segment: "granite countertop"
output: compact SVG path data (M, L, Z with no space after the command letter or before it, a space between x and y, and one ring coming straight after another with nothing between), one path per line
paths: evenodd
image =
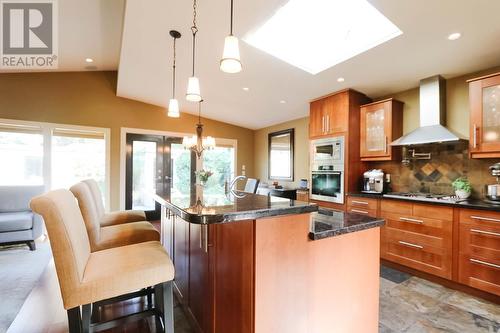
M370 217L365 215L334 210L320 208L318 212L311 214L311 229L308 237L312 240L317 240L341 235L349 233L368 229L382 226L385 222L384 219Z
M448 206L467 209L471 209L486 210L500 212L500 204L493 204L477 199L470 199L454 203L452 202L421 200L417 198L407 197L409 198L399 198L387 197L382 194L378 194L358 192L354 192L352 193L348 193L349 196L370 198L392 200L397 200L408 201Z
M206 187L197 185L187 188L172 188L170 196L157 193L153 198L159 203L165 206L175 214L188 222L198 224L206 224L221 223L275 216L308 213L318 211L318 205L284 198L255 194L236 191L226 195L223 188L213 186Z

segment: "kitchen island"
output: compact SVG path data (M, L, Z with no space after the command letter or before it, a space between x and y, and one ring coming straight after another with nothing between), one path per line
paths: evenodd
M342 212L318 210L317 205L283 198L236 192L227 195L201 186L183 190L173 189L171 196L156 195L155 200L162 205L162 242L173 259L176 271L174 284L176 295L197 332L217 333L226 332L301 332L378 332L379 268L379 230L384 220Z

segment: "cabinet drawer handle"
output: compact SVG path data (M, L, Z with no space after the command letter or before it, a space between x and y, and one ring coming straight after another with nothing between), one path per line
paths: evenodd
M386 155L388 152L388 138L389 137L385 136L384 147L384 151Z
M482 234L495 236L500 237L500 233L485 231L477 229L470 229L471 232L476 233Z
M398 243L404 245L409 246L414 248L423 249L423 246L418 245L402 241L398 241Z
M475 263L480 264L491 267L498 269L500 269L500 265L498 265L491 263L475 259L471 259L473 258L469 259L471 263L472 262Z
M362 201L352 200L351 202L354 204L368 205L370 203Z
M419 220L410 218L400 217L400 220L403 221L408 222L412 222L420 224L423 224L424 222L423 220Z
M480 220L487 221L500 222L500 219L489 218L485 217L475 216L470 216L470 218Z
M368 214L368 212L366 211L354 209L351 209L351 212L359 213L364 214Z

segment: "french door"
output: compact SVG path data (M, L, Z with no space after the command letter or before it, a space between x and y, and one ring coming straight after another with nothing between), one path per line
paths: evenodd
M160 205L154 201L153 197L154 193L160 193L168 197L171 195L171 189L173 185L173 155L186 154L190 152L184 152L181 138L156 135L133 134L128 133L126 137L127 152L126 157L126 181L125 204L126 209L131 209L144 210L148 220L155 220L160 218Z

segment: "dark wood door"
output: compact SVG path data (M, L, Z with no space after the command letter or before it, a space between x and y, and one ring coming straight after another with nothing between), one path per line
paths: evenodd
M137 134L128 133L126 139L127 148L126 163L126 182L125 205L126 209L136 209L145 211L148 220L158 220L160 217L160 205L154 201L152 194L156 192L166 195L170 195L172 173L170 152L172 143L181 143L182 139L162 136Z

